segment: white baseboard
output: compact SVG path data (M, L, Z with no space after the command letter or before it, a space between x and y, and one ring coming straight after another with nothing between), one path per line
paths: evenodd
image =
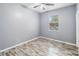
M39 38L43 38L52 40L63 43L71 45L76 46L76 44L66 42L54 39L42 36L38 36L38 37L28 40L24 42L20 43L8 48L1 50L0 51L1 52L5 51L9 49L14 48L17 46L19 46L25 43L27 43L31 41L35 40Z
M76 44L66 42L54 39L42 36L39 37L42 38L43 38L52 40L63 43L71 45L76 46Z
M28 40L24 42L20 43L8 48L1 50L0 51L1 52L5 51L9 49L14 48L17 46L19 46L25 43L27 43L34 40L38 39L40 37L35 37L35 38Z

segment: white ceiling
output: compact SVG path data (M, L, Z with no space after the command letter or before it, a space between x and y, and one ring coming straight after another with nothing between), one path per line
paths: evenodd
M55 5L53 6L46 6L46 9L44 10L39 7L35 8L32 8L35 6L40 4L38 3L24 3L26 4L22 4L24 5L28 8L41 13L44 12L56 9L66 7L72 5L74 5L74 3L51 3Z

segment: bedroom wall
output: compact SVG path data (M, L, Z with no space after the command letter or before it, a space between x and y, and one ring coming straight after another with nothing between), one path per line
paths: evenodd
M79 4L77 4L77 8L76 19L76 41L78 48L79 46Z
M39 14L33 11L26 8L21 7L20 4L0 4L0 50L10 47L17 44L25 41L36 37L39 35Z
M62 41L71 43L75 44L76 42L76 5L71 6L67 7L54 10L49 11L41 14L41 23L40 21L41 25L41 31L40 29L41 33L41 36L43 36L51 38ZM49 17L53 15L58 15L59 17L59 29L56 31L49 31L48 28Z

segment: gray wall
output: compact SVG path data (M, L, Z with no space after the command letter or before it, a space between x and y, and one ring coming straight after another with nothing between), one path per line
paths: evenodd
M76 5L72 5L74 6L71 6L59 9L53 10L49 12L43 13L41 15L41 23L40 21L41 25L41 36L43 36L55 39L67 42L72 43L74 43L75 45L76 41ZM54 16L52 15L59 15L59 30L55 31L49 31L48 28L48 21L50 20L48 20L50 16Z
M0 49L4 49L17 44L21 42L23 42L30 39L37 37L39 34L39 14L33 11L26 8L22 8L19 4L0 4Z
M78 47L79 45L79 4L77 4L77 8L76 19L76 41Z

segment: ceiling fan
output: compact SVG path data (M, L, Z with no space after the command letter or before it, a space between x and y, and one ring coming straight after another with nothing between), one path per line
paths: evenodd
M47 6L54 6L54 4L50 3L41 3L32 7L34 8L38 8L39 7L43 10L45 10Z

